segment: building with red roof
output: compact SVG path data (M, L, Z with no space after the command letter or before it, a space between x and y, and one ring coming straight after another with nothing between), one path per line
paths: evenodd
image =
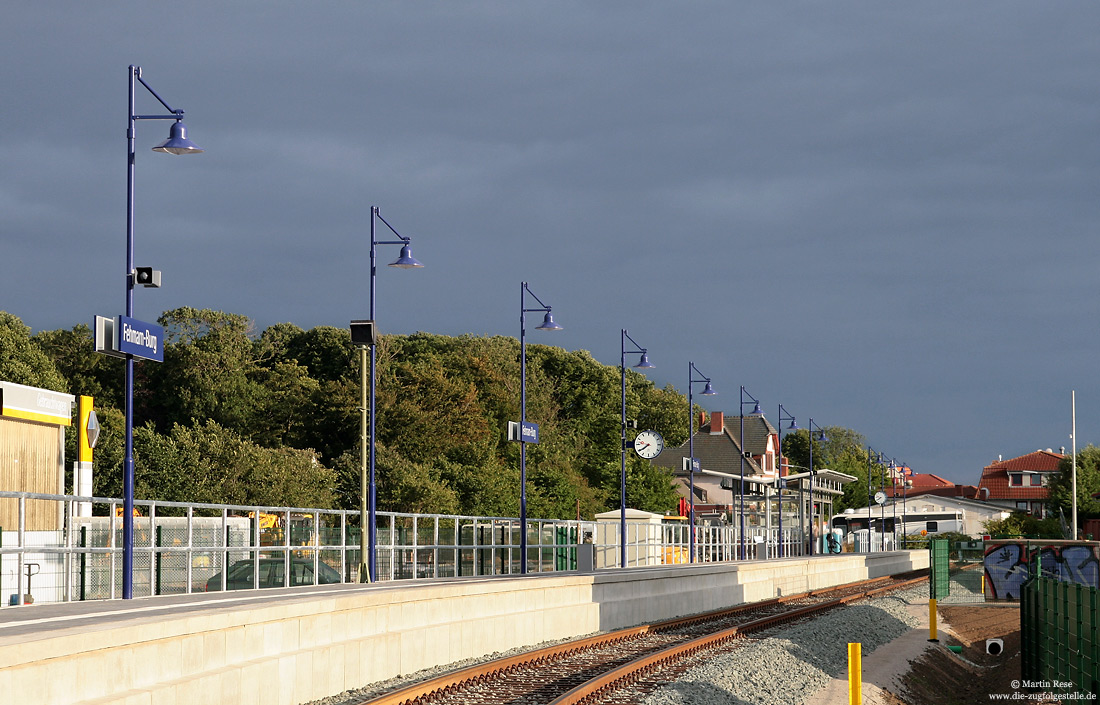
M1050 480L1057 471L1064 454L1049 450L1040 450L1015 458L995 462L984 468L978 487L977 499L985 501L1014 510L1028 513L1038 517L1046 516Z
M742 466L744 474L744 504L746 529L773 529L779 522L779 504L776 487L777 473L786 479L782 491L783 519L785 532L801 532L811 512L815 535L820 537L846 484L855 481L854 477L817 466L812 476L807 472L789 473L791 469L803 471L808 469L789 465L787 458L779 459L779 431L761 415L725 417L722 411L713 411L708 420L700 416L698 430L693 436L694 454L700 465L700 470L690 475L684 466L691 453L687 442L678 447L667 447L652 463L670 469L684 498L689 498L689 485L693 486L695 494L693 503L697 521L717 524L729 522L740 526ZM744 448L741 443L743 423Z
M977 488L972 485L958 485L947 479L932 473L911 473L906 478L910 483L906 491L908 496L934 495L944 497L959 497L973 500L977 493Z
M716 518L723 514L732 517L739 499L740 482L730 476L740 476L743 467L747 479L746 494L751 505L745 508L756 510L758 500L763 499L764 490L758 480L774 483L779 432L761 415L737 416L725 418L722 411L711 412L709 421L701 414L696 420L698 424L693 440L695 457L700 460L701 469L721 473L713 475L695 473L690 483L682 460L689 456L689 446L686 442L678 448L667 447L652 463L670 469L678 482L681 495L687 498L689 494L688 485L693 484L695 492L694 505L697 517ZM744 422L744 462L742 466L741 423Z

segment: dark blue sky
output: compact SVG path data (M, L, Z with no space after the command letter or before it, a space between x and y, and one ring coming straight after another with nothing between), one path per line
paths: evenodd
M136 317L152 321L164 310L187 305L246 314L260 330L274 322L342 326L367 314L368 230L371 204L412 241L425 270L380 270L377 317L381 331L518 335L519 282L526 280L567 330L529 340L588 350L606 364L617 364L620 327L650 350L653 381L685 389L689 359L713 379L720 396L704 399L708 408L735 415L742 384L774 415L778 402L800 419L857 429L876 448L920 470L975 484L983 466L998 457L1070 445L1070 390L1077 389L1079 446L1100 441L1096 270L1100 255L1100 43L1096 40L1100 6L1091 2L1025 3L435 2L35 3L18 0L0 8L0 305L36 330L66 327L122 312L124 300L126 75L132 63L171 105L186 110L190 137L207 151L195 157L168 157L149 150L167 136L167 122L138 124L136 262L163 270L164 288L137 291ZM151 96L140 94L138 112L159 112Z

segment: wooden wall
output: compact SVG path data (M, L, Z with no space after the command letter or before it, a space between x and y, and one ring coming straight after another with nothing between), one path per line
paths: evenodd
M0 490L11 491L62 494L64 489L61 485L64 462L63 453L64 426L0 417ZM25 526L26 530L55 530L59 528L58 503L50 501L27 501ZM14 499L0 499L0 527L5 531L16 531L18 527L18 501Z

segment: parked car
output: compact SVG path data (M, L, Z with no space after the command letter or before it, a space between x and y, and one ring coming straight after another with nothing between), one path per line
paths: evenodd
M341 582L340 575L336 570L322 562L318 563L318 572L316 582L314 578L314 564L312 560L297 558L290 559L290 582L285 581L285 563L283 558L262 558L258 560L259 570L259 588L289 587L318 584L332 584ZM246 559L235 562L230 567L226 577L227 590L250 589L254 588L254 570L256 563L253 559ZM206 582L206 591L221 591L222 572L218 572Z

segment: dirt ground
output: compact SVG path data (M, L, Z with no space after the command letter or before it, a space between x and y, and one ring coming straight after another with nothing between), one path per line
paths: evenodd
M946 627L937 634L942 646L962 645L962 652L957 655L944 648L928 650L913 663L909 671L902 679L901 692L888 694L893 698L892 705L971 705L991 702L990 695L996 693L1011 694L1023 691L1012 683L1021 676L1019 605L1006 606L962 605L956 606L940 606L938 612ZM1002 638L1005 650L998 656L986 655L986 640L990 638Z

